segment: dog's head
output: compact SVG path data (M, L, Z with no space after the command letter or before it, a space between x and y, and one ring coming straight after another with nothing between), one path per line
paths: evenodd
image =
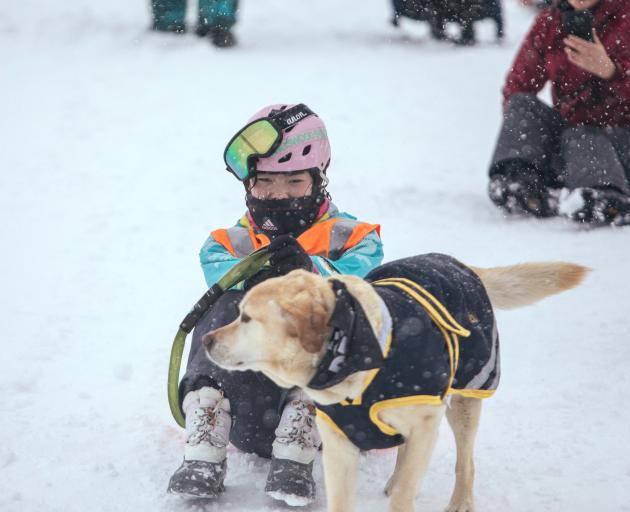
M331 334L327 324L334 309L335 301L334 293L325 279L315 274L301 270L296 270L284 276L267 280L251 289L244 297L239 305L240 315L234 322L204 335L203 342L211 360L220 366L230 370L259 370L281 387L304 386L309 381L325 348L325 342Z

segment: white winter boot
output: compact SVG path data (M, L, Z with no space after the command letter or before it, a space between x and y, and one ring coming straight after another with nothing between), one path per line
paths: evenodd
M272 498L284 501L291 506L303 506L315 501L315 483L312 475L313 461L321 443L315 424L315 406L305 395L301 390L294 390L289 396L289 400L283 410L280 422L275 432L276 438L273 443L271 465L266 484L265 491Z
M182 464L171 477L168 488L169 493L197 497L214 498L225 489L223 483L226 471L226 448L229 441L229 435L231 424L230 404L221 391L210 387L204 387L186 394L183 403L183 409L185 413L186 423L187 440L184 451L184 460Z

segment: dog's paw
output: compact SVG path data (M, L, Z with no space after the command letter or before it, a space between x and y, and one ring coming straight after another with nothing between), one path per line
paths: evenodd
M470 500L462 500L462 502L457 503L451 502L445 510L445 512L475 512L474 503Z

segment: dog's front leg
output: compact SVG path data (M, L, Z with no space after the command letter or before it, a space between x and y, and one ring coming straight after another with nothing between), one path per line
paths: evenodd
M327 512L352 512L355 506L359 465L359 449L342 434L336 431L327 423L318 417L317 422L318 429L322 439L323 458L325 482L328 507Z
M437 438L439 425L444 413L444 406L426 405L413 405L384 411L380 413L380 417L404 436L405 440L405 448L399 452L394 473L389 490L391 494L389 512L413 512L416 492L428 465L431 454Z

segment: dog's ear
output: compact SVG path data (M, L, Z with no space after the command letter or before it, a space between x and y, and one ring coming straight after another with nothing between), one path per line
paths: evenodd
M332 312L328 310L325 302L315 287L310 287L300 290L296 295L282 298L279 304L287 318L289 327L288 334L297 337L305 350L310 353L316 353L320 351L329 334L328 320Z

